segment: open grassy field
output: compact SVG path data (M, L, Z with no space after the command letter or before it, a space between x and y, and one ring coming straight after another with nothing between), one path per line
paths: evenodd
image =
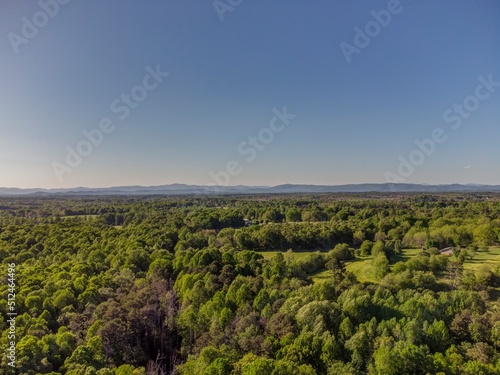
M418 255L422 250L418 248L414 249L403 249L401 253L392 257L391 261L391 265L392 265L400 261L406 261Z
M376 282L375 271L371 261L374 257L368 256L370 257L358 258L355 260L346 263L346 269L354 274L360 282ZM321 282L327 280L330 276L330 270L323 270L313 275L311 275L311 279L315 282Z
M500 266L500 246L491 247L486 251L480 251L472 254L472 260L468 257L464 265L465 269L475 270L482 265ZM375 275L374 269L371 262L373 258L370 256L368 257L358 258L352 261L346 262L346 268L356 276L360 282L377 282ZM400 261L406 261L418 255L421 249L403 249L401 254L393 257L390 264L391 266ZM323 270L310 275L313 282L321 282L327 280L331 272L327 270ZM293 252L291 256L297 260L306 258L311 252ZM276 251L260 252L266 260L272 259L278 252Z
M310 275L311 279L314 283L327 281L330 276L330 271L328 270L323 270L321 271L320 271Z
M372 256L367 256L369 257L358 258L352 261L346 262L346 266L347 270L355 274L360 282L376 282L375 273L371 260L372 260ZM399 261L405 261L417 255L420 249L405 249L402 254L395 258L391 265ZM323 270L311 275L310 276L314 282L320 282L329 278L329 270ZM301 251L303 252L293 252L291 256L295 260L300 260L315 252ZM269 260L273 258L279 251L264 251L259 253L263 255L264 259ZM283 252L284 256L288 256L286 252Z
M63 216L60 218L66 219L79 218L83 219L90 218L96 218L100 215L66 215L68 216Z
M311 252L305 251L301 251L299 252L295 252L291 253L291 256L293 260L301 260L307 258L309 255L314 253L314 251L309 251ZM275 256L281 251L263 251L258 253L264 257L265 260L271 260ZM288 252L281 252L281 253L286 257L288 256Z
M491 247L486 251L479 251L472 254L472 259L467 258L466 262L464 264L465 269L475 270L479 268L479 267L483 265L496 266L500 266L500 247L496 246L497 247Z

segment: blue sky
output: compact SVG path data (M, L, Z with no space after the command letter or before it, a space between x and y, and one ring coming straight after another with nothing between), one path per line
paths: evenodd
M4 0L0 6L0 187L70 187L79 186L154 185L174 183L215 184L210 172L224 177L228 161L238 162L237 174L220 180L231 185L274 185L285 183L338 184L386 181L388 173L402 182L500 184L500 87L481 88L482 99L474 99L480 76L500 83L500 2L453 0L445 1L352 1L244 0L219 17L212 1L121 1L75 0L51 9L54 15L44 17L40 3ZM122 121L110 105L141 85L148 68L170 73ZM251 163L237 148L250 137L267 134L275 110L285 109L295 116L263 149L257 150ZM103 117L112 120L114 129L72 168L66 161L69 147L74 150L85 138L81 131L96 129ZM443 113L468 99L469 108L458 129L443 119ZM435 128L442 128L447 141L436 143L432 153L423 155L414 142L430 138ZM398 12L377 32L372 13L397 6ZM355 47L356 27L366 33L367 24L373 34L366 48ZM36 35L25 38L23 24L34 19L41 25ZM340 46L342 41L359 49L348 63ZM401 158L409 163L412 152L415 163L401 173Z

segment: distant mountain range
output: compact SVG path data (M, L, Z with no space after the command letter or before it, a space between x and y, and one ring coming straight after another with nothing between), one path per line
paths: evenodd
M500 192L500 185L455 184L441 185L409 184L396 184L385 183L381 184L359 184L337 185L322 185L288 184L271 187L263 186L209 186L178 184L155 186L124 186L104 188L93 188L83 187L59 189L38 189L0 188L0 196L25 196L80 195L194 195L206 194L210 195L225 194L276 194L299 193L363 193L378 192L383 193L398 192L402 193L409 192L434 193L451 192Z

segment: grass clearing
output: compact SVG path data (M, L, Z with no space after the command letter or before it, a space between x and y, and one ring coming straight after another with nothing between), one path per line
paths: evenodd
M369 257L358 258L354 260L346 262L346 270L354 274L360 282L367 282L376 283L375 270L372 263L373 257L369 255ZM331 275L331 271L327 270L323 270L311 275L310 275L313 282L322 282L327 280Z
M322 270L310 275L311 279L314 283L327 281L331 276L331 271L329 270Z
M316 251L298 251L289 253L288 251L287 252L281 251L262 251L257 253L261 254L264 258L266 260L270 260L274 258L278 253L282 253L285 258L286 259L289 254L292 258L292 260L302 260L306 258L310 255L316 253Z
M472 254L472 260L468 256L464 264L464 269L475 270L479 268L484 265L495 266L500 265L500 247L496 246L490 248L486 251L479 251Z
M61 216L61 218L65 219L80 218L84 219L91 218L96 218L100 215L68 215L66 216Z
M488 251L479 251L473 254L471 260L469 256L464 264L464 269L473 270L477 270L483 265L496 266L500 266L500 246L489 247ZM376 283L375 270L372 264L373 257L369 256L355 259L346 263L346 269L354 274L360 282L367 282ZM403 249L401 253L392 257L390 264L391 268L396 263L401 261L405 262L412 258L417 256L423 250L418 249ZM328 280L331 275L329 270L324 269L309 275L314 283ZM301 251L292 253L284 252L280 252L286 257L291 256L293 260L303 260L316 251ZM265 260L271 260L280 251L263 251L259 253L263 256ZM452 256L451 258L456 259Z
M377 282L375 275L375 268L372 261L374 257L370 256L368 257L358 258L352 261L346 263L346 267L347 271L352 272L357 278L361 282L373 282L373 283Z
M401 250L401 254L395 255L391 258L391 265L392 265L400 261L406 261L416 256L423 251L419 248L413 248L411 249L403 249Z

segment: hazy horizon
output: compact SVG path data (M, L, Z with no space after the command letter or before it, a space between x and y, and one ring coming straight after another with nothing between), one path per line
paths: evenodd
M290 2L239 1L220 9L212 3L151 1L146 4L132 1L38 2L24 3L8 0L3 2L0 23L2 58L0 62L0 187L59 189L80 187L155 186L168 184L276 186L282 184L334 185L395 182L425 184L500 184L500 155L497 150L500 131L500 52L498 48L500 3L459 1L427 2L398 1L350 2Z
M37 189L46 190L56 190L61 189L65 190L72 189L102 189L125 188L156 188L164 186L180 185L187 186L193 186L231 188L241 187L256 188L271 188L288 185L297 186L305 185L308 186L346 186L351 185L355 186L364 185L380 185L391 184L386 182L375 183L368 182L362 183L330 184L323 184L295 183L286 183L274 185L238 184L240 185L218 185L214 184L210 185L194 184L177 183L173 183L154 185L142 185L138 184L124 185L96 186L74 186L61 188L33 187L20 188L16 186L0 186L0 189L12 189L33 190ZM419 183L395 183L396 186L408 184L409 185L432 186L448 186L452 185L469 186L500 186L500 184L487 184L465 183L457 183L455 182L439 184Z

